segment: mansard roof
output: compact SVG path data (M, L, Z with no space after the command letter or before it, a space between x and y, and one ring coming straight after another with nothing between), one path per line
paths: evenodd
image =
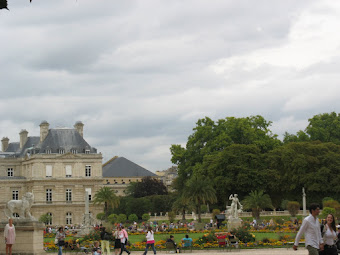
M62 150L64 150L64 153L71 152L74 150L78 153L85 153L87 149L91 153L97 153L97 149L89 145L79 133L76 129L62 128L56 129L49 129L48 133L44 141L40 143L40 136L32 136L28 137L26 142L22 148L20 148L20 142L15 142L9 143L8 147L5 152L0 153L2 157L25 157L26 153L35 154L45 154L47 150L51 153L58 153Z
M93 153L97 153L96 149L90 146L79 133L76 129L69 129L63 128L65 129L50 129L48 134L42 143L37 146L40 150L40 153L45 153L47 149L54 153L58 153L61 148L66 152L70 152L72 150L77 150L78 153L84 153L86 149Z
M153 176L157 176L157 175L146 169L123 157L114 157L103 165L103 177L136 177Z

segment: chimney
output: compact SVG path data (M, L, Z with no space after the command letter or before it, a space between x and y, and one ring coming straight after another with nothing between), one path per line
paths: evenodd
M74 127L83 138L83 129L84 125L81 121L77 121L74 126Z
M39 126L40 126L40 142L43 142L46 137L48 134L49 128L49 124L48 122L44 120L44 122L43 120Z
M9 138L7 137L3 137L1 141L2 143L2 152L5 152L7 149L9 145Z
M28 131L24 129L22 130L21 130L19 134L20 136L20 149L24 147L24 146L27 141L28 135Z

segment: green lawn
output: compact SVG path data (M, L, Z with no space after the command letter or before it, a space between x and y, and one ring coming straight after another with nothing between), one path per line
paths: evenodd
M144 240L146 240L145 235L130 235L129 238L129 240L131 243L140 242ZM170 234L155 234L155 241L165 240L169 239L170 235ZM172 234L174 236L175 240L176 243L180 243L182 238L186 237L185 236L185 234ZM198 239L198 238L203 236L204 233L188 233L189 237L193 239Z
M296 233L260 233L254 232L256 233L251 233L255 235L256 241L261 241L265 238L278 240L280 236L287 235L291 235L294 239L296 235ZM145 242L145 235L130 235L128 240L132 243L140 242L144 240ZM170 234L155 234L155 241L166 240L169 238ZM171 234L174 236L175 240L176 243L180 243L181 239L185 237L185 234ZM205 234L203 233L188 233L189 235L192 239L197 239L203 236ZM44 241L47 242L53 242L55 238L45 238ZM67 240L73 237L69 237L65 239Z

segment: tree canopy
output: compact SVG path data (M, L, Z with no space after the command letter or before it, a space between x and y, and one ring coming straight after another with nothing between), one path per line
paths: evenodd
M178 165L178 176L172 187L181 195L192 176L197 175L205 176L210 179L217 196L217 208L225 208L229 195L236 193L241 197L245 197L253 190L261 190L270 195L274 207L279 208L283 199L302 202L301 190L304 186L310 202L320 202L322 198L331 194L336 200L340 198L339 174L340 168L340 115L333 112L317 115L309 119L309 123L304 131L300 130L295 134L284 133L283 142L270 130L271 122L266 120L261 116L254 116L243 118L228 117L215 121L207 117L198 120L192 134L189 136L185 147L175 144L171 146L172 162Z

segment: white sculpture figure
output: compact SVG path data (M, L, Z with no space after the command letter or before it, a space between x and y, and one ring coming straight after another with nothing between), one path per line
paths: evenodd
M37 220L31 215L30 210L34 200L34 196L33 193L27 192L24 196L23 194L22 200L11 200L7 202L7 207L5 210L5 214L8 218L12 218L13 214L17 213L19 215L19 219L22 219Z
M233 194L231 194L229 198L229 200L233 200L232 201L229 211L230 209L231 218L238 218L238 213L241 212L242 212L243 207L239 201L237 193L236 195L235 193L233 197ZM238 208L239 205L239 210Z

